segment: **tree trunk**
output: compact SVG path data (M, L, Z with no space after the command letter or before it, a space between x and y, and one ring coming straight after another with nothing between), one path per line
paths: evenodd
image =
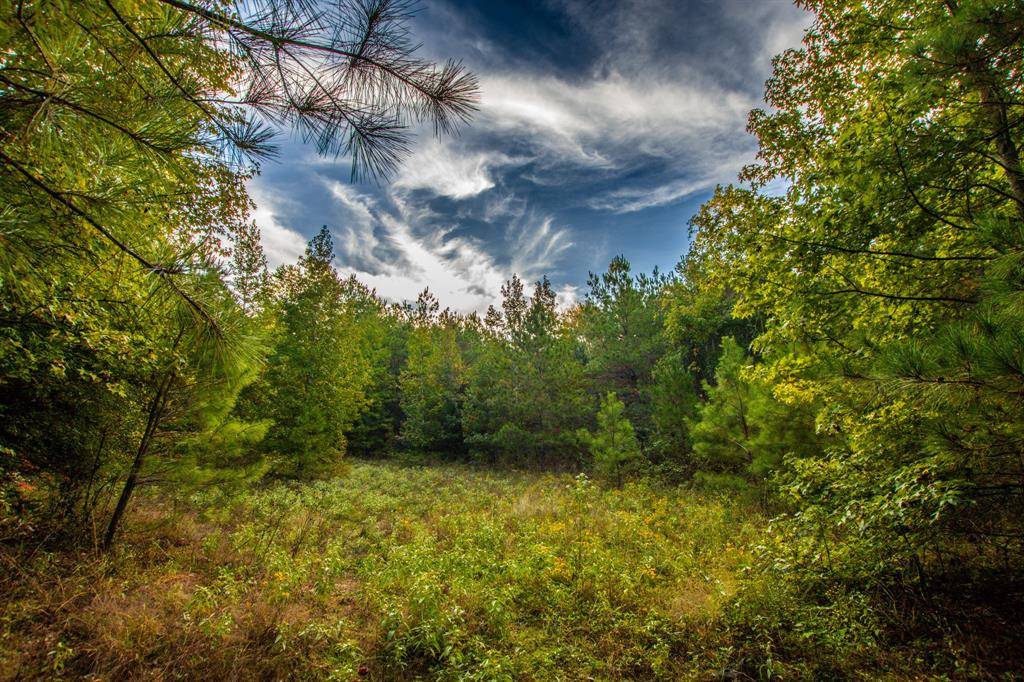
M989 118L996 148L996 154L1009 185L1011 193L1017 204L1019 214L1024 218L1024 175L1022 171L1019 151L1013 137L1006 104L993 83L993 77L975 64L970 70L974 78L981 102Z
M1024 219L1024 175L1018 145L1014 139L1007 102L990 65L990 61L977 51L973 50L958 58L954 55L954 61L959 62L976 91L991 126L991 133L996 149L996 157L1003 171L1010 188L1010 193L1016 202L1019 215ZM951 15L956 15L959 10L959 6L956 0L946 0L946 5Z
M102 544L102 549L106 550L111 546L121 520L127 507L137 483L140 471L162 417L170 387L175 375L174 370L170 370L168 374L159 385L150 406L145 429L120 496L109 523Z

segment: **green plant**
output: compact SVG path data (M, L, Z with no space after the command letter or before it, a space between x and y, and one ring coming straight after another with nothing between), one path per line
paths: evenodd
M609 392L602 401L596 417L597 425L593 431L582 429L578 432L580 440L587 446L592 456L594 469L599 474L613 479L621 486L624 472L629 465L638 462L642 457L639 444L630 421L623 415L625 406L613 392Z

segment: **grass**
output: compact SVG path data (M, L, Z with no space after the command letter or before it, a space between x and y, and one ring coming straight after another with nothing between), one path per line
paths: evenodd
M354 463L343 478L306 484L275 483L231 492L212 490L185 498L154 495L140 497L114 550L107 553L28 545L0 545L0 679L602 680L611 679L1014 679L1019 669L1019 600L1006 591L990 606L957 590L943 604L891 597L881 600L835 582L816 594L796 581L753 569L755 547L770 541L769 524L755 506L738 498L639 482L612 489L568 474L504 473L457 466L410 467L378 463Z
M480 679L697 678L715 676L716 647L727 647L717 624L762 521L738 503L637 483L610 490L568 475L489 473L462 467L415 468L357 462L344 478L298 486L279 484L228 496L210 493L173 505L156 497L140 501L116 550L109 555L31 552L9 553L0 645L0 676L19 678L96 675L112 678Z

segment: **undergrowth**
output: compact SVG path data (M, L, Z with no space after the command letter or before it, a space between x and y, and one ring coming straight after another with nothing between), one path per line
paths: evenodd
M617 489L567 474L496 473L461 467L410 467L357 462L343 478L301 485L277 483L228 494L212 490L176 501L153 495L141 502L116 549L105 554L21 545L5 547L0 624L0 678L50 679L95 676L110 679L410 679L511 680L783 678L926 677L937 659L892 654L881 644L888 635L884 618L864 594L837 588L813 601L790 586L754 571L753 550L765 536L767 521L748 502L634 482ZM944 665L956 673L955 659Z

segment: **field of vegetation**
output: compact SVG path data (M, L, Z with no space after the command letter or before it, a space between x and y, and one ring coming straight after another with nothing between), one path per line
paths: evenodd
M736 577L762 524L738 505L676 490L655 490L639 483L604 491L583 476L491 473L460 467L410 468L379 464L355 464L344 478L297 486L273 485L256 491L198 494L176 508L157 499L146 500L129 525L121 549L108 556L59 557L43 552L5 557L3 589L13 596L3 607L0 667L9 677L96 673L106 677L146 676L219 679L237 677L354 678L529 679L643 678L711 675L727 642L713 628L736 589Z
M633 481L620 489L568 474L500 473L462 466L413 467L382 463L355 463L343 478L298 485L276 484L249 490L212 490L175 502L153 496L141 501L114 553L51 553L30 545L3 553L0 618L0 679L49 679L97 676L103 679L452 679L475 680L685 679L930 677L929 671L979 672L978 654L992 666L993 642L983 648L953 627L944 646L931 652L908 641L902 649L883 649L884 615L868 610L862 598L833 589L827 605L811 606L749 577L755 549L768 533L767 521L752 502ZM738 606L738 591L754 589L755 612Z

